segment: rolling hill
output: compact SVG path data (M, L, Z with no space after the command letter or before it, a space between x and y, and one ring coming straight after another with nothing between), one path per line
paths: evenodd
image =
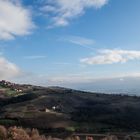
M39 129L43 131L53 131L57 130L61 131L68 130L66 131L85 132L130 132L135 132L140 131L140 97L135 96L121 95L114 95L99 93L94 93L86 92L70 89L58 87L43 87L28 85L19 85L15 84L13 86L23 91L17 91L12 86L12 88L6 85L0 84L0 90L2 89L3 91L0 96L0 124L7 125L7 126L14 125L19 125L25 127L30 127L30 128L34 127Z

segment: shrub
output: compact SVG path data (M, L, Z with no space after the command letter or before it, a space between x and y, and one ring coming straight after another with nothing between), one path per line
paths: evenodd
M36 129L31 129L33 130L29 129L24 129L20 127L16 127L15 125L15 127L11 127L7 129L3 126L0 126L0 140L47 140L45 136L39 134L38 130Z
M12 127L8 129L8 135L9 139L16 140L30 140L29 136L24 129L16 127Z
M5 127L4 126L0 126L0 140L6 140L7 136L7 131Z

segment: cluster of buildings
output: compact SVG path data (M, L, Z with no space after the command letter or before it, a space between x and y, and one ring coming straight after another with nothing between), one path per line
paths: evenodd
M14 83L8 82L4 80L0 81L0 86L4 87L9 88L12 90L13 90L17 92L23 92L22 86L21 88L19 85L18 85Z

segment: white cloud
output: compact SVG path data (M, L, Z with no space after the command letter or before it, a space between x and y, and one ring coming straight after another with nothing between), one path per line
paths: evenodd
M94 80L92 78L83 74L74 74L76 75L72 74L74 75L70 75L60 76L50 77L48 81L53 84L57 84L60 83L58 84L72 83L80 83L84 82L85 83L91 81L89 80Z
M25 56L24 59L43 59L47 57L43 55L34 55L32 56Z
M95 41L92 39L87 38L78 36L70 36L62 39L65 41L69 41L68 42L84 47L85 47L89 49L94 49L91 47L89 47L95 44Z
M54 85L57 84L55 85L60 84L65 84L63 85L70 83L87 83L94 82L102 80L117 79L121 81L125 79L126 78L140 78L140 72L134 72L124 73L118 74L120 73L116 73L113 75L102 75L97 77L93 72L89 73L78 73L74 74L60 75L56 75L51 77L43 75L42 74L42 78L44 78L45 79L46 77L46 81L50 84Z
M120 63L124 63L130 60L140 60L140 51L136 51L124 50L101 50L100 52L99 50L99 55L98 55L91 57L81 59L80 61L83 63L91 65L98 64L107 64Z
M26 74L19 77L13 79L14 81L19 83L39 85L44 86L48 86L57 85L64 86L68 84L81 83L86 83L90 81L91 79L92 81L91 75L90 77L83 74L77 74L61 75L55 75L51 76L47 74L45 75L44 73L43 75L32 73L26 73L28 74L24 73Z
M24 73L26 74L14 79L14 83L15 82L26 84L30 84L44 86L63 86L75 88L78 85L82 85L89 84L93 86L94 84L102 82L102 83L106 84L105 80L106 81L110 81L115 79L117 82L121 82L131 78L136 79L140 79L140 72L132 72L128 73L120 73L122 74L117 73L112 75L102 75L99 77L93 74L94 75L83 73L70 74L64 75L55 75L51 76L48 74L44 75L44 74L42 75L30 73Z
M53 22L53 26L64 26L68 25L70 20L78 16L83 14L85 11L85 9L90 8L100 8L105 5L108 1L109 0L56 0L50 1L52 0L46 0L46 5L41 8L41 10L47 14L48 15L49 15L53 16L52 20Z
M19 68L13 63L10 62L4 58L5 57L0 56L0 79L2 80L3 79L7 79L15 77L19 75L21 74L19 73L21 73Z
M0 39L3 40L13 39L16 36L21 36L29 34L31 30L34 26L33 22L31 20L31 14L29 10L25 8L16 0L0 0Z

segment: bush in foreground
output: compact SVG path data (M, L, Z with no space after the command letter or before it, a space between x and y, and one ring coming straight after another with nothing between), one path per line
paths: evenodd
M39 133L37 129L31 129L33 130L29 129L24 129L20 127L11 127L7 129L3 126L0 126L0 140L47 140L45 137L45 136L39 134Z
M63 139L55 138L50 137L52 136L46 137L44 135L40 135L37 129L24 129L21 127L15 127L17 126L13 127L7 128L3 126L0 125L0 140L61 140ZM118 139L115 135L112 135L108 136L104 138L100 139L103 140L118 140ZM80 140L80 137L78 136L71 136L65 139L66 140ZM92 137L86 136L85 140L96 140ZM123 138L126 140L133 140L129 137L125 137L127 138Z

